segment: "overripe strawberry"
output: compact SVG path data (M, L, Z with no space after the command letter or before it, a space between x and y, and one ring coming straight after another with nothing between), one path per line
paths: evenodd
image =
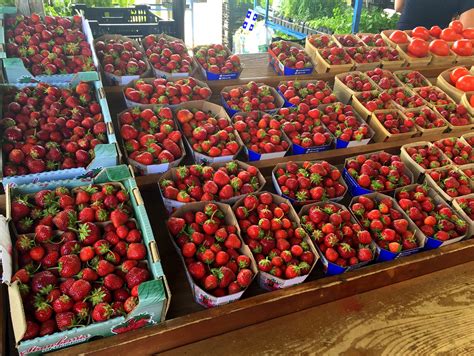
M315 47L319 49L335 47L339 47L333 39L331 35L323 34L312 34L307 37L309 42Z
M399 86L393 74L388 70L384 70L380 68L376 68L373 70L367 71L365 74L382 89L385 90L392 88L398 87Z
M468 112L465 106L461 104L450 103L445 105L435 107L435 110L439 112L444 118L447 121L454 126L462 126L469 125L473 122L473 118Z

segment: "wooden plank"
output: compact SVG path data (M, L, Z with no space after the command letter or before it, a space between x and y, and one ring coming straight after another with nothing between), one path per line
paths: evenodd
M290 288L260 295L231 304L166 321L160 325L72 347L62 351L61 355L116 355L133 348L134 352L145 355L161 352L264 321L303 310L312 307L420 276L471 261L474 253L474 239L447 246L441 249L428 251L378 265L374 265L342 275L321 279Z

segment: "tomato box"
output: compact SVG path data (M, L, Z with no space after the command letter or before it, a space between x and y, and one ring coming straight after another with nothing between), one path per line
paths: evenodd
M390 39L390 35L397 30L383 30L381 33L382 38L383 38L388 45L394 48L396 48L398 44L394 42Z
M394 134L389 132L385 126L380 122L376 115L381 114L385 114L396 113L402 121L406 117L401 110L395 109L386 109L384 110L377 110L373 112L369 123L375 133L373 137L374 142L388 142L399 141L416 136L417 135L417 131L415 127L411 127L408 132Z
M466 235L466 239L471 238L474 234L474 220L470 218L466 212L463 208L463 205L460 200L469 199L474 199L474 194L470 194L460 198L456 198L452 201L452 205L455 210L463 220L467 222L468 226L468 230Z
M187 204L187 203L176 200L170 199L165 197L161 183L166 180L176 181L178 168L172 168L162 174L158 182L160 193L165 207L170 214L175 210ZM254 192L259 192L263 188L266 183L265 179L259 170L257 168L257 174L255 183L258 187ZM227 204L233 204L245 194L242 194L226 200L219 200L219 202ZM250 165L246 163L237 160L235 161L231 161L236 163L241 170L247 170ZM216 170L230 162L226 162L224 163L214 163L209 165Z
M462 240L467 235L464 235L451 239L445 241L441 241L437 239L432 236L428 236L424 234L421 230L419 230L420 234L424 236L425 240L424 249L427 250L433 249L452 244ZM439 205L446 206L453 210L452 208L448 206L444 200L432 189L427 189L428 196L434 200L435 205ZM414 190L419 184L413 184L405 187L399 188L396 190L395 195L396 197L401 191L405 191L409 192ZM403 212L405 218L409 220L411 223L416 224L410 218L407 213ZM403 211L398 203L396 204L399 210ZM462 218L462 215L458 210L457 212ZM469 221L463 218L462 221Z
M457 88L451 84L450 75L450 74L454 69L459 67L460 66L456 66L442 72L441 72L437 78L436 83L437 86L457 102L460 103L462 99L462 98L466 93L463 91Z
M3 58L3 67L7 82L11 84L18 83L30 83L36 81L45 81L59 83L66 83L71 81L76 77L76 73L66 74L42 75L34 76L25 66L21 58ZM95 71L90 71L82 72L81 74L84 81L99 81L100 79L98 72L99 64L98 59L95 52L92 32L88 20L81 16L82 22L82 32L84 33L91 48L92 54L92 61L96 69Z
M359 71L352 71L348 72L342 73L335 75L334 83L334 87L333 91L339 100L345 104L349 103L351 99L354 94L358 93L344 84L342 80L347 76L350 75L358 76L364 80L367 80L370 84L372 88L371 90L380 90L379 86L369 78L366 74Z
M142 60L146 65L146 70L140 75L125 75L121 76L105 71L103 64L99 62L102 72L106 80L106 84L111 85L115 85L122 86L126 85L132 81L136 80L140 78L145 78L149 77L152 73L150 65L147 59L143 48L140 43L135 40L121 35L113 34L107 34L99 37L94 40L94 46L96 46L97 42L102 41L106 43L111 40L124 42L127 41L131 42L138 51L142 53Z
M169 233L170 238L181 260L186 273L186 276L191 287L193 296L196 302L206 308L210 308L234 302L240 299L247 289L245 288L239 292L219 297L214 296L206 291L194 281L188 270L186 263L181 251L171 233ZM242 242L241 233L237 220L232 211L231 206L223 203L215 202L220 211L224 213L223 223L229 226L235 226L237 230L236 234L241 242L241 246L238 252L246 256L250 259L250 265L249 267L253 273L252 281L258 273L258 270L255 261L251 252L247 245ZM208 202L192 202L184 205L173 213L170 218L177 217L183 217L186 213L202 211Z
M226 120L232 128L231 120L223 107L206 101L202 101L197 101L180 104L179 106L172 109L176 115L180 110L185 109L189 110L196 109L202 111L202 112L211 114L215 118L222 118ZM189 139L185 134L183 139L185 143L188 148L192 153L193 159L195 163L201 163L206 164L222 162L227 162L235 159L241 148L240 144L238 150L234 154L212 157L200 152L195 151L189 141ZM178 125L183 133L183 124L178 120ZM236 135L235 129L233 132Z
M399 53L400 53L400 57L404 59L407 67L414 66L425 66L429 65L432 60L432 56L429 52L426 57L421 58L412 56L408 52L408 45L406 44L401 44L396 47Z
M257 277L260 288L270 291L290 287L304 282L312 271L318 260L318 255L316 249L307 235L303 240L308 245L309 249L314 255L314 261L307 274L302 275L289 279L284 279L273 275L267 272L259 271ZM300 227L300 220L289 200L274 194L270 193L274 203L278 204L283 203L288 204L289 208L288 217L291 222L296 224L296 226ZM238 207L243 205L245 197L241 197L233 206L231 210L235 213ZM266 192L260 192L255 194L257 197Z
M309 62L310 60L312 65L304 68L293 68L287 67L279 60L277 56L274 52L269 46L268 50L269 58L269 63L277 74L281 76L305 75L312 74L315 66L311 59L312 58L308 58ZM304 47L296 43L291 43L291 46L299 49L300 50L304 50Z
M113 318L103 322L96 322L89 325L77 327L29 340L22 341L27 326L18 281L13 282L7 281L10 306L15 342L20 355L35 354L57 350L62 348L94 339L110 336L140 327L157 324L164 320L169 306L171 296L161 264L160 257L143 201L136 183L127 166L123 165L101 170L94 178L89 178L62 180L21 185L14 187L6 186L7 202L7 216L11 227L13 223L11 219L11 201L15 196L34 193L46 189L52 190L61 186L71 189L92 184L112 183L125 188L129 195L133 211L146 248L146 264L152 278L146 282L142 282L138 289L138 303L135 309L127 315ZM9 237L2 234L1 238L10 246L9 251L13 251L12 260L16 261L17 250L12 247ZM17 266L10 266L14 272Z
M83 73L78 73L71 81L59 83L49 82L49 84L61 88L73 88L82 81L86 81L93 86L96 99L100 106L103 117L107 130L107 144L98 144L94 149L94 157L87 167L82 167L56 170L24 175L9 176L3 175L4 161L4 153L0 151L0 165L3 185L14 184L23 184L53 180L68 179L91 175L95 172L105 167L109 167L117 165L119 158L116 139L108 105L107 102L104 89L100 81L88 81L83 77L88 77ZM13 85L4 86L0 88L0 101L3 101L4 95L11 90L18 90L27 87L36 87L39 83L21 84L18 83Z
M317 251L322 262L324 271L326 275L336 275L351 271L360 268L369 264L374 260L376 247L374 242L370 243L369 247L372 252L372 259L368 261L360 262L356 264L349 266L344 267L337 264L328 260L320 249L316 241L312 239L313 243ZM327 203L328 202L316 202L302 207L298 215L301 221L303 216L307 215L312 207L320 207L322 210ZM331 203L341 210L351 212L343 205L338 203L332 202ZM354 224L360 225L351 213L350 222ZM302 224L302 225L304 229L304 224Z
M375 262L389 261L396 259L416 253L420 251L425 245L425 239L424 235L420 232L417 226L409 219L407 219L408 223L408 227L407 230L413 232L416 239L418 247L411 249L403 250L397 253L392 252L388 250L382 248L375 242L376 256ZM404 217L406 216L403 211L398 205L394 199L394 198L378 192L367 194L363 196L373 199L377 202L379 202L383 199L390 199L393 204L392 208L399 212ZM356 219L358 223L362 226L364 226L353 211L349 209ZM351 201L349 206L352 207L353 204L358 201L358 197L354 197Z
M470 115L474 115L474 108L472 104L471 106L471 101L474 101L474 99L472 99L472 97L474 94L474 92L466 92L468 93L464 93L461 99L461 104L465 106L467 109Z
M207 70L199 63L196 57L196 52L199 48L198 47L193 49L194 55L195 65L199 68L203 76L206 80L233 80L238 79L243 69L241 64L240 66L240 71L236 72L226 73L214 73ZM223 46L228 56L232 55L232 53L229 48Z
M439 186L433 177L428 173L424 176L424 182L432 189L440 195L446 202L451 203L455 197L451 196L445 190L448 188ZM441 172L445 173L448 171L453 171L459 174L463 179L467 180L467 184L470 189L470 194L474 192L474 181L465 175L457 166L453 165L450 165L430 170L430 173Z

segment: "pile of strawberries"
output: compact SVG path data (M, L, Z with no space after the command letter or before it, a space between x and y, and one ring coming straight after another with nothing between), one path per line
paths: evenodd
M259 270L270 274L278 278L290 279L308 274L315 261L315 256L308 243L304 239L309 237L305 230L297 225L290 216L290 212L294 212L292 207L284 202L277 202L278 197L266 192L247 195L239 206L234 206L234 212L237 218L245 242L251 250L256 260Z
M226 104L231 110L249 112L255 110L265 111L268 110L272 110L276 108L276 98L273 96L271 88L267 85L251 81L244 86L235 87L227 91L222 91L221 93L222 97Z
M406 109L416 108L422 106L426 104L422 98L418 95L415 95L404 88L398 87L396 88L391 88L384 91L391 97L391 98L395 103L402 107Z
M427 173L440 188L448 195L452 198L469 194L473 193L473 185L469 177L463 174L460 170L453 168L444 168L434 170Z
M7 16L5 20L7 45L6 50L8 57L19 57L34 76L45 74L47 75L73 73L96 70L92 60L92 50L82 30L82 17L76 16L70 18L47 16L42 19L38 14L34 13L30 16L19 15Z
M344 34L346 35L337 35L333 36L338 40L342 47L364 47L364 43L360 40L354 35L348 34Z
M212 93L209 87L201 85L194 78L190 77L189 78L181 79L175 81L171 81L161 78L153 79L150 83L150 80L144 80L140 79L134 82L133 85L125 88L124 93L127 99L136 103L145 104L177 105L181 103L196 100L205 100L209 99Z
M314 34L308 36L308 41L316 48L320 49L327 48L338 47L334 40L333 40L331 35L321 34Z
M382 199L365 196L358 196L353 199L352 204L350 208L352 212L360 222L363 228L367 228L376 244L382 249L387 250L393 253L398 253L405 250L414 249L418 247L418 241L415 235L415 231L409 230L409 224L408 220L404 218L403 214L395 208L395 204L392 198L387 197Z
M472 147L474 147L474 135L470 136L466 136L468 135L464 136L463 136L466 142Z
M456 201L459 206L467 215L470 219L474 221L474 198L469 198L459 197L461 198L456 198Z
M366 155L359 155L348 160L345 166L350 176L352 176L361 187L374 191L384 191L393 190L399 187L411 184L411 178L405 172L405 165L401 160L399 156L390 154L382 151Z
M342 48L336 47L332 47L330 48L318 49L319 53L323 59L331 65L338 65L349 64L352 62L351 58L348 53Z
M448 122L454 126L463 126L471 124L473 121L465 106L461 104L450 103L445 105L439 106L434 107Z
M394 76L391 71L380 69L382 68L376 68L373 70L367 71L365 74L373 81L382 89L386 90L387 89L394 88L399 86Z
M321 205L312 205L307 212L307 215L301 216L301 225L306 230L318 247L321 252L328 261L342 267L352 266L364 262L371 261L374 257L370 245L372 242L372 238L369 232L362 229L358 223L353 222L350 212L341 206L333 203L325 203Z
M378 89L365 74L361 73L353 72L355 73L349 73L339 78L344 85L355 92L371 91L372 90Z
M319 201L338 198L343 196L346 191L346 187L340 183L341 175L340 171L335 167L324 161L311 162L307 161L300 163L289 161L284 166L275 170L274 175L277 183L282 194L301 203L305 203L309 201Z
M373 90L375 91L366 91L358 93L355 96L360 103L368 110L373 113L375 110L388 109L394 107L393 103L389 94L384 91L382 92Z
M277 57L278 61L282 63L287 68L297 69L312 68L313 65L309 57L304 50L296 46L291 42L282 40L275 42L271 43L270 48Z
M247 288L253 280L254 274L251 269L251 258L241 252L242 243L236 226L225 224L225 213L220 207L213 203L209 203L202 207L196 207L184 213L180 216L175 215L168 220L167 225L169 231L180 250L188 271L194 282L204 290L216 297L220 297L237 293Z
M289 148L289 144L283 134L280 121L267 114L256 111L252 111L247 114L236 114L233 118L233 124L234 128L238 133L242 141L248 149L260 154L279 152L286 152Z
M406 117L413 119L416 125L422 128L427 129L437 128L446 126L446 121L431 109L427 107L418 109L420 110L418 111L405 112Z
M128 194L123 188L114 184L107 183L70 189L61 186L53 190L42 190L35 193L17 197L12 200L12 218L18 235L14 246L18 254L18 269L12 279L20 282L20 290L27 319L27 328L24 339L30 339L69 329L79 325L87 325L91 322L99 322L131 312L138 303L138 285L152 278L146 264L146 249L142 239L142 235L133 218L133 213Z
M424 145L414 146L405 148L408 155L420 166L425 169L432 169L442 167L450 164L449 160L445 158L440 149L435 146L434 145Z
M192 59L187 50L186 46L182 41L174 39L169 39L165 36L160 36L152 34L145 37L142 42L145 48L146 56L153 67L158 70L169 73L189 73L192 68Z
M396 200L399 206L405 211L408 216L426 236L442 241L444 241L461 236L466 234L467 228L466 222L459 218L445 202L438 204L432 197L427 186L418 184L413 187L403 189L396 194Z
M440 149L443 153L457 165L462 165L472 163L474 162L474 154L473 150L471 146L464 143L459 139L455 137L451 137L453 138L449 138L438 140L433 144Z
M97 55L103 67L104 72L118 76L133 75L141 75L146 72L148 66L146 62L145 56L141 49L130 40L129 39L110 39L103 41L97 41L95 44Z
M394 134L405 133L413 130L414 126L414 121L412 118L404 117L400 112L396 111L390 112L377 112L374 117L386 128L389 133Z
M323 115L321 116L321 120L334 137L346 142L353 141L360 141L370 137L371 132L368 125L365 122L359 121L354 112L352 106L337 102L326 106L323 110Z
M153 108L143 109L137 107L128 110L122 113L119 118L120 127L120 131L128 157L143 165L148 165L166 163L172 162L182 157L184 153L182 149L182 136L180 131L176 129L172 111L169 107L158 106Z
M282 129L284 131L294 144L301 146L304 148L317 147L329 145L333 140L332 136L326 128L322 125L321 118L321 111L317 109L311 109L307 104L301 103L297 107L287 108L281 108L275 118L279 119L282 124Z
M207 71L216 74L223 74L236 73L241 71L240 59L237 55L228 53L225 47L220 44L214 44L207 46L199 46L194 49L194 54L195 58L202 67Z
M389 61L399 60L398 53L395 49L391 49L391 50L387 47L353 47L345 49L348 54L356 63L361 64L379 62L382 60L391 60Z
M385 47L386 43L385 42L380 34L359 34L358 36L362 42L364 42L367 46L372 47Z
M285 99L287 101L294 106L304 103L308 105L311 108L315 108L322 104L328 104L337 100L336 96L332 92L325 81L319 80L311 81L304 83L294 80L279 83L278 89Z
M165 177L159 181L159 186L163 195L165 198L185 203L197 201L224 201L238 196L255 192L261 188L258 176L259 170L251 165L246 168L241 167L238 162L232 161L217 169L210 166L204 166L195 164L190 166L183 166L176 168L175 177Z
M414 88L425 87L431 84L429 84L429 83L423 75L417 71L411 71L407 72L395 73L396 76L402 83L410 88Z
M181 109L177 111L176 116L182 127L182 131L188 140L191 146L194 151L212 157L236 155L240 148L239 144L235 141L236 137L233 127L226 117L219 117L211 112L205 112L194 107L193 109Z
M416 93L423 99L433 106L442 106L450 104L454 104L451 98L439 88L432 86L428 87L416 88Z
M34 87L26 87L20 90L7 91L3 98L3 117L0 121L3 134L3 172L5 176L23 175L79 167L86 167L94 157L94 147L99 144L107 143L107 129L100 106L95 97L94 87L85 82L81 82L74 88L68 89L60 88L44 83L39 83Z

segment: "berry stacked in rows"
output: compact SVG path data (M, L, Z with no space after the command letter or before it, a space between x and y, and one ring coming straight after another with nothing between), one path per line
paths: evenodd
M134 160L139 163L145 165L168 163L178 160L183 156L181 132L176 129L172 111L169 107L159 107L144 109L137 107L124 112L119 116L120 132L129 158Z
M231 110L238 111L249 112L255 110L265 111L268 110L274 110L276 107L276 99L273 95L271 88L264 84L258 84L253 81L251 81L244 86L235 87L227 91L222 91L221 94L224 101Z
M462 142L459 138L454 137L438 140L433 144L440 149L448 158L452 160L454 164L459 165L463 165L471 163L474 163L474 154L473 150L471 146Z
M261 188L261 183L258 176L259 170L251 165L246 168L241 168L238 162L233 161L225 164L217 169L209 166L195 165L178 167L174 176L164 178L160 180L159 185L162 193L165 198L184 203L199 201L215 201L220 200L224 201L238 196L255 192Z
M459 170L454 168L447 167L436 170L431 171L427 173L439 188L441 188L448 196L452 198L469 194L473 193L473 188L474 186L469 177L468 177Z
M236 73L241 71L240 59L237 55L229 53L227 49L220 44L214 44L207 46L199 46L194 49L194 55L199 64L207 71L216 74L223 74Z
M46 16L42 20L38 14L34 13L30 16L19 15L7 16L5 20L7 44L6 49L8 57L19 57L34 76L43 75L66 74L96 70L92 58L92 50L82 29L82 17L76 16L69 18Z
M406 133L414 130L414 120L405 116L400 112L395 110L388 112L377 112L373 114L375 119L377 119L389 133L393 135L395 134Z
M405 148L408 155L413 159L416 164L425 169L432 169L446 166L451 163L444 155L439 148L434 145L424 145L414 146Z
M282 94L286 101L295 106L299 105L301 103L305 103L311 108L315 108L322 104L326 104L337 101L336 97L332 92L325 81L319 80L311 81L304 83L294 80L279 83L278 89Z
M234 128L238 133L242 141L249 150L261 154L280 152L286 152L289 148L289 144L283 134L280 121L268 114L255 111L253 111L247 114L236 114L233 118L233 124Z
M172 82L162 78L151 80L138 80L133 83L133 85L125 88L124 93L126 98L134 103L147 104L176 105L185 102L196 100L208 100L212 93L209 87L199 84L194 78L190 77L185 79L180 79Z
M142 75L147 71L148 67L141 48L136 44L125 38L121 39L110 39L102 41L97 41L95 44L97 55L103 67L104 72L118 76L133 75Z
M405 113L406 117L414 120L414 124L424 129L428 129L446 127L446 121L435 112L431 109L427 107L419 108L419 111L413 111Z
M363 188L375 191L384 191L393 190L399 187L411 184L411 178L405 172L406 168L404 163L401 161L399 156L390 154L382 151L366 155L360 155L347 160L345 167L351 177L353 177L359 185Z
M27 328L24 339L30 339L69 329L79 325L87 325L91 322L99 322L131 312L138 303L138 289L140 284L150 279L151 275L146 266L146 248L143 242L142 235L133 218L133 212L128 193L122 187L107 183L102 185L97 185L75 188L73 190L60 186L53 190L43 190L24 196L17 196L12 202L12 219L18 233L15 248L18 253L18 269L12 279L20 282L19 286L27 319Z
M182 214L172 216L167 223L168 229L179 249L184 260L186 267L194 282L204 290L216 297L221 297L241 292L249 286L255 276L251 269L251 258L241 251L242 244L237 227L226 222L226 216L229 212L225 211L219 206L213 203L209 203L205 205L193 207Z
M396 77L405 85L410 88L416 88L429 86L430 84L422 74L417 71L402 71L404 72L395 73Z
M152 66L158 70L169 73L189 73L192 68L192 60L184 43L180 40L170 39L165 36L160 36L152 34L145 37L142 42L145 48L145 52Z
M352 221L351 215L349 211L342 207L333 203L323 203L325 204L311 205L306 214L301 217L301 225L306 230L318 247L321 252L328 261L336 264L341 267L346 267L373 260L374 255L369 245L372 243L372 238L369 232L362 229L358 223Z
M5 176L23 175L35 173L80 167L86 167L94 158L94 149L98 144L107 143L107 129L99 103L95 99L94 87L85 82L81 82L74 88L70 89L60 88L44 83L39 83L35 86L7 92L3 99L3 117L0 122L3 132L3 145L4 161L3 172Z
M451 125L456 126L462 126L469 125L473 123L473 119L468 112L465 106L461 104L450 103L445 105L439 106L434 107Z
M295 200L300 203L305 203L309 201L320 201L328 199L334 199L342 197L346 191L346 187L340 183L341 174L339 170L325 161L312 162L306 161L300 164L291 161L286 163L283 167L277 167L274 173L275 178L281 192L285 196Z
M259 270L283 279L290 279L305 275L309 273L315 261L315 256L306 240L309 236L304 229L298 226L296 221L292 219L291 212L295 215L292 207L284 202L278 202L278 198L269 193L265 192L257 195L252 194L245 197L240 205L233 207L245 242L251 250L256 260Z
M373 70L367 71L365 74L373 81L382 89L386 90L392 88L398 87L399 86L394 76L391 71L380 69L382 68L376 68Z
M282 63L286 67L294 69L312 68L313 65L309 57L304 50L296 46L292 43L288 41L281 40L276 42L271 43L270 48L277 57L278 61Z
M233 128L229 120L225 117L221 117L217 116L211 112L205 112L194 107L193 109L181 109L177 111L176 116L181 125L184 134L188 140L191 146L194 151L212 157L236 155L240 148L239 144L236 141L236 136Z
M363 228L367 228L371 234L373 239L380 248L387 250L393 253L398 253L402 251L417 248L419 245L414 231L410 229L408 220L404 218L403 214L395 208L393 199L388 197L374 198L366 196L360 196L353 199L350 209L359 221Z
M360 141L369 138L371 133L368 125L364 122L359 121L354 112L352 106L337 102L326 106L323 110L323 115L321 116L321 120L332 134L337 138L343 141L349 142L350 141Z
M430 195L428 187L423 185L416 185L407 189L403 189L398 192L395 197L399 206L403 209L408 216L426 236L434 238L441 241L444 241L461 236L466 234L467 228L466 222L459 218L446 203L439 203Z

